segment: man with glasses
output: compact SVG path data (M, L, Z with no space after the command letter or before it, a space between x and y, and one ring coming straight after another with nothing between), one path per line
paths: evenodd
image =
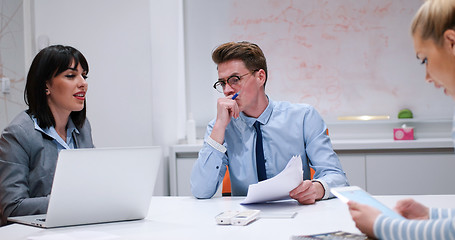
M222 182L228 165L231 184L231 192L233 196L246 196L249 185L273 177L282 171L293 156L300 155L303 162L304 177L301 184L289 193L291 197L297 200L302 204L312 204L317 200L331 198L330 187L348 186L347 180L337 156L333 150L326 130L326 126L321 117L314 108L306 104L292 104L288 102L278 102L268 98L265 92L265 87L267 79L267 68L265 56L260 48L255 44L247 42L231 42L220 45L212 54L212 58L218 67L218 80L213 87L225 96L218 99L217 104L217 116L208 125L203 147L193 168L191 178L191 186L192 194L197 198L209 198L213 196ZM315 170L314 179L310 180L310 166Z

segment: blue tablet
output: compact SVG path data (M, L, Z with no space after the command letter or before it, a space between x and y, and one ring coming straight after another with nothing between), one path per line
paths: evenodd
M359 187L355 186L351 186L347 187L332 188L330 192L341 200L346 203L351 200L359 203L368 205L376 208L386 215L391 217L396 218L404 219L404 217L399 214L383 204L377 200L368 193Z

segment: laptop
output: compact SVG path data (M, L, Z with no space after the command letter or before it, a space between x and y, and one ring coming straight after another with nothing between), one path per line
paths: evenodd
M111 222L144 219L147 215L157 177L159 167L162 156L161 147L157 146L150 147L116 148L99 148L63 150L59 153L48 208L47 214L26 216L10 217L8 221L47 228Z

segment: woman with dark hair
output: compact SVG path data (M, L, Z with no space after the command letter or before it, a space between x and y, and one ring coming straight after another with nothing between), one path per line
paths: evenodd
M86 117L86 107L85 98L88 86L86 79L89 69L86 59L78 50L69 46L54 45L41 50L34 59L28 73L24 96L29 109L21 113L4 129L0 139L0 209L1 225L6 225L8 216L16 216L46 213L58 154L61 149L88 148L93 148L90 125Z

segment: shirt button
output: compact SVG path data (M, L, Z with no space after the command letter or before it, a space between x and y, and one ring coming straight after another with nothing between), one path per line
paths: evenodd
M219 169L219 166L216 166L216 169Z

